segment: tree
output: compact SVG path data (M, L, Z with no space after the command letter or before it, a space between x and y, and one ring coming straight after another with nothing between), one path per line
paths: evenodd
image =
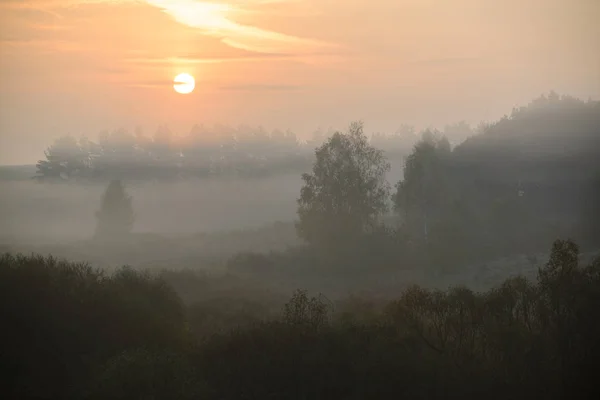
M44 153L47 160L41 160L36 164L37 170L37 174L36 178L41 181L56 180L68 180L88 167L89 161L89 154L84 150L73 136L65 136L58 138Z
M131 231L134 221L134 215L132 205L132 198L127 194L121 180L112 180L108 186L103 196L100 210L96 214L98 221L96 231L96 237L101 238L108 238L121 237L127 234Z
M328 306L319 298L313 297L309 297L306 290L296 290L289 302L284 305L283 316L285 323L298 327L302 326L317 329L323 327L328 321Z
M390 167L382 151L370 146L363 132L363 125L360 121L351 124L347 134L337 132L315 151L316 157L312 172L303 174L302 178L304 182L298 201L298 210L299 220L296 226L298 235L309 243L327 246L333 244L333 240L344 241L373 231L378 224L379 217L388 210L389 186L384 178Z
M415 145L413 151L406 159L404 170L404 179L396 184L397 191L393 198L395 211L404 213L404 223L410 225L415 224L422 227L424 236L427 236L428 222L433 214L444 206L450 203L448 196L449 189L445 173L444 161L450 153L450 146L448 140L444 137L440 137L439 133L427 130L422 135L422 140Z

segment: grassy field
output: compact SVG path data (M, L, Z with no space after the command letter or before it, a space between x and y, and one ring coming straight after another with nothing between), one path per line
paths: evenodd
M36 169L36 165L18 165L14 166L0 166L0 182L13 181L28 181L35 175Z
M203 232L227 231L258 227L279 221L290 221L295 218L296 200L300 187L300 175L283 175L275 177L245 181L240 179L203 180L169 183L128 184L127 189L133 198L136 219L134 231L138 233L169 234L192 234ZM101 185L41 184L31 181L0 181L0 236L10 235L20 239L42 238L48 240L70 240L91 237L95 227L94 213L98 209L105 186Z
M104 189L102 185L40 184L30 180L16 179L0 179L0 251L36 252L85 261L102 267L126 264L143 267L200 267L221 264L233 254L242 251L264 252L284 249L297 243L293 222L295 215L295 202L300 186L299 176L284 176L250 181L236 180L209 180L185 182L128 185L127 190L132 195L136 217L132 238L126 242L107 245L91 241L95 227L95 216ZM7 175L4 167L3 178Z

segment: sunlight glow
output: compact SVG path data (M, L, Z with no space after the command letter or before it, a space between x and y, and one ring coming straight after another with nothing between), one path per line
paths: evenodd
M224 43L232 47L249 51L286 53L290 51L299 52L310 52L317 47L326 45L313 40L305 39L259 28L254 26L240 24L231 19L232 12L241 11L237 7L229 4L192 0L145 0L147 4L158 8L178 22L187 26L201 30L203 34L219 38Z
M195 79L189 74L185 73L181 73L174 78L174 83L173 87L176 92L182 94L189 94L194 90L195 86Z

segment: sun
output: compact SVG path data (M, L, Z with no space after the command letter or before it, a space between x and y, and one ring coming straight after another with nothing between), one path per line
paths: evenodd
M194 77L187 73L182 73L177 75L174 79L174 83L173 87L176 92L182 94L189 94L194 90L195 86L195 81Z

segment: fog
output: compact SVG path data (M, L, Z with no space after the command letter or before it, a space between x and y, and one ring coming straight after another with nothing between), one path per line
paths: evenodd
M419 131L405 124L392 133L370 132L368 123L356 120L340 131L316 132L310 141L301 141L291 132L266 132L263 128L195 127L189 134L175 135L163 126L152 135L118 129L92 137L64 136L50 143L35 165L0 168L0 281L6 327L19 342L5 351L11 365L28 365L11 389L17 398L38 398L58 393L57 398L133 398L137 397L238 399L253 393L249 398L285 398L307 382L325 392L340 390L339 398L370 398L381 390L399 390L386 375L414 374L401 394L426 393L425 386L461 394L462 398L492 398L499 383L510 393L526 393L559 399L574 388L594 392L586 373L597 354L600 251L600 102L549 92L497 119L473 127L465 122ZM353 385L371 370L384 371L376 384ZM45 377L59 359L65 366L56 382ZM30 352L33 340L41 340L43 351ZM336 371L326 383L310 379ZM451 381L441 378L455 364ZM281 378L264 381L263 374Z
M91 263L104 269L126 264L138 267L193 269L205 272L225 271L237 254L280 252L284 255L296 248L315 246L310 235L321 235L327 225L315 225L315 233L308 235L295 226L303 211L303 174L326 168L317 150L334 146L336 132L316 131L310 141L299 141L292 132L266 131L261 127L196 126L186 135L176 135L162 125L151 135L118 129L92 137L63 136L51 144L36 166L4 167L0 179L0 245L4 250L48 254ZM512 111L512 116L474 127L463 121L445 126L443 130L430 129L419 131L404 123L393 133L369 132L368 124L360 125L361 136L377 151L381 150L381 185L390 195L382 198L378 217L386 227L411 238L392 238L394 250L379 249L375 261L387 264L386 257L399 251L401 267L395 272L425 280L432 285L445 285L452 282L489 285L511 275L512 268L492 278L472 276L484 274L479 266L503 259L541 257L555 237L573 237L589 251L598 250L589 234L594 230L597 167L598 103L550 93ZM127 235L109 242L97 240L98 215L109 180L121 180L132 207L132 224ZM449 263L446 267L424 268L418 260L421 251L442 259L425 263ZM434 238L440 245L418 251L404 246L424 240L428 247ZM516 262L517 271L534 273L536 266ZM339 240L348 232L343 230L322 241ZM339 281L342 292L346 281L355 281L349 276ZM331 170L331 177L348 172ZM339 138L348 137L349 126ZM475 240L477 249L467 250ZM319 286L318 273L312 282ZM296 284L291 275L286 283Z
M151 233L163 235L180 235L256 228L282 221L291 222L295 217L295 203L301 184L299 175L290 174L271 178L248 180L237 179L215 180L202 180L172 183L140 183L127 185L127 189L133 198L136 218L134 233ZM24 182L3 182L1 195L2 217L1 233L3 237L14 237L23 240L34 237L52 241L67 240L78 240L92 237L96 224L95 213L99 207L101 198L106 185L99 184L75 185L63 185L39 184L31 180Z
M137 183L127 185L127 190L133 198L135 222L131 240L125 240L118 244L94 246L93 238L97 221L95 214L99 208L105 185L95 183L83 185L65 185L41 184L31 180L0 182L0 250L20 251L26 253L33 251L88 262L104 268L126 264L141 267L184 268L193 267L218 269L217 261L223 263L237 252L281 250L297 242L292 222L295 218L295 203L300 184L299 175L284 175L249 181L240 179L202 180L172 183Z
M246 179L234 177L211 179L194 179L172 182L129 182L125 187L132 198L136 217L131 236L147 244L144 248L123 252L122 247L128 247L129 243L122 246L113 244L96 249L92 244L97 221L95 214L100 207L102 195L106 188L106 183L64 184L40 183L32 179L34 168L11 168L19 172L18 179L0 179L0 251L38 252L85 261L101 267L108 267L125 264L144 267L183 268L194 266L201 268L218 267L216 260L222 263L238 252L282 250L301 243L294 230L294 222L297 218L296 203L302 183L300 173L287 173L266 177ZM196 265L196 261L205 262L208 265Z

